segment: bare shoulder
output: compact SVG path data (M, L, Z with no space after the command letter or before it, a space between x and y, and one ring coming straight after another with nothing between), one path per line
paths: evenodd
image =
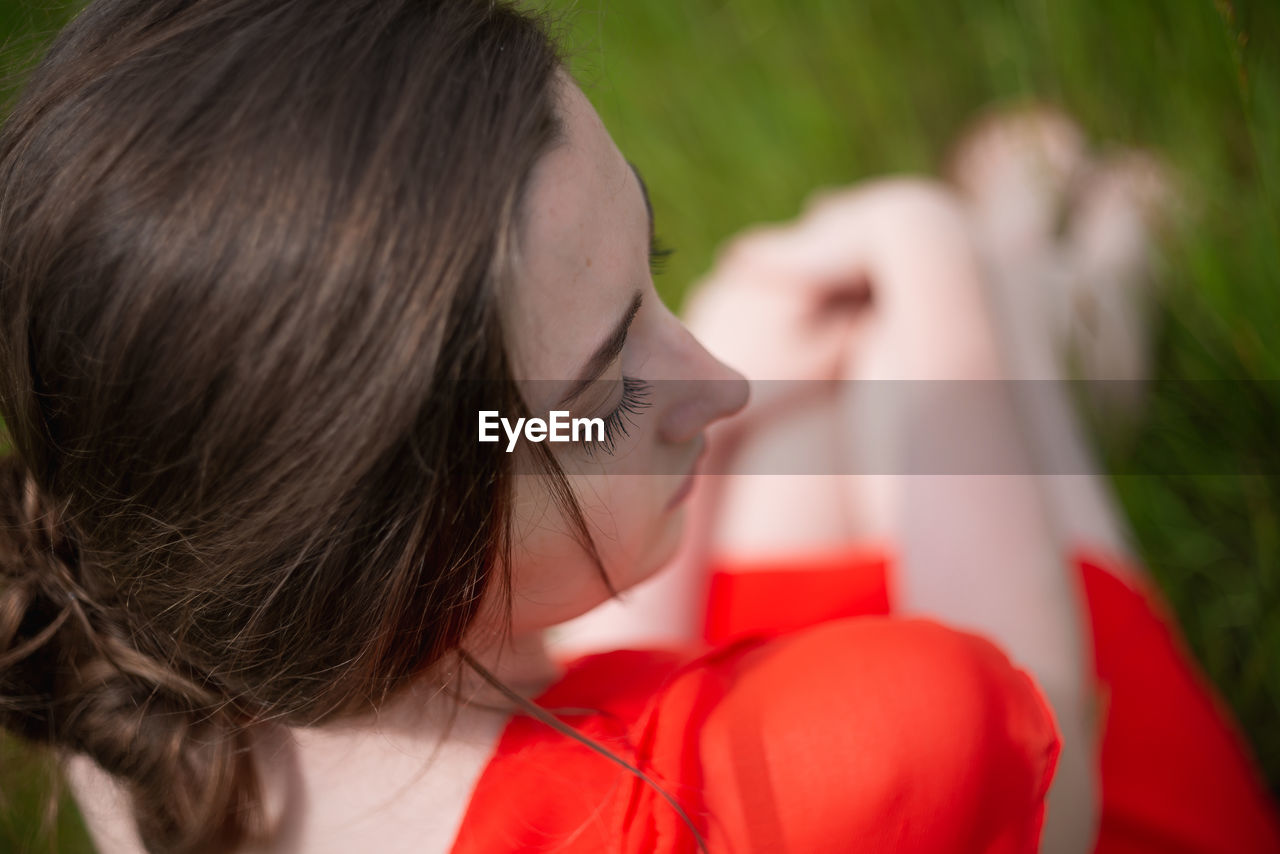
M337 727L326 729L265 728L255 735L254 750L258 763L269 825L276 830L269 841L245 847L236 854L334 854L359 850L410 854L446 854L451 848L476 783L492 755L506 721L494 715L489 719L465 722L443 743L430 734L391 726L383 728ZM129 796L110 775L84 756L73 756L64 761L64 769L98 854L146 854L134 826Z
M98 854L146 854L134 825L129 797L110 775L85 756L74 753L64 758L61 765L64 776L69 783L87 829L91 836Z

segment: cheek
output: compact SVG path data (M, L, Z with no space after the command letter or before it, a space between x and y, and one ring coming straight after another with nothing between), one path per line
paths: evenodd
M630 419L632 426L628 436L620 444L618 454L605 462L607 472L575 475L570 478L582 503L583 512L590 518L598 547L606 558L611 578L620 592L651 575L676 551L683 528L683 512L666 507L684 477L673 473L673 451L659 439L658 420L672 402L661 397L666 391L659 382L649 393L645 409ZM643 375L643 369L632 372Z
M520 633L540 629L576 617L605 601L609 594L593 561L571 533L573 529L548 494L540 476L517 477L516 533L513 573L513 632ZM666 477L650 475L569 475L569 482L575 491L589 530L616 590L623 590L650 576L673 555L680 541L684 515L681 509L667 511L663 508L672 491Z
M682 527L683 515L677 511L669 511L664 507L672 492L669 475L625 474L609 476L585 476L573 478L596 543L614 584L621 591L652 574L676 547Z

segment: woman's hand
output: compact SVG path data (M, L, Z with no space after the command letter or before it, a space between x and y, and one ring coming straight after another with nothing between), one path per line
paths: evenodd
M685 303L683 315L688 327L708 349L755 381L837 379L855 328L863 321L871 300L870 271L861 268L824 270L813 265L813 242L806 218L791 224L754 228L729 242L710 274L695 285Z

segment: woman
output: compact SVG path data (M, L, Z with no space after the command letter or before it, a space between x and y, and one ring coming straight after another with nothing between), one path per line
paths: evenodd
M648 274L654 227L643 189L534 21L497 4L468 2L106 0L94 3L60 36L9 118L0 141L0 299L3 414L15 448L4 461L0 696L7 728L61 750L99 849L109 851L843 850L854 843L877 850L1034 850L1059 746L1055 721L1035 684L988 641L926 620L840 619L780 638L749 637L711 650L619 651L566 664L550 652L542 633L652 575L677 552L689 480L715 423L746 406L744 377L709 354L660 303ZM601 419L597 435L561 445L519 436L512 449L478 440L476 419L491 411L512 423L556 410ZM1077 699L1070 620L1046 620L1069 644L1028 664L1055 675L1048 698L1068 710ZM1050 649L1062 639L1036 629L1028 637ZM1088 814L1067 798L1062 815Z

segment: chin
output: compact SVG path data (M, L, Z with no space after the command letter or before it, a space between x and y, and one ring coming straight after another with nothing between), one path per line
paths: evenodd
M514 602L512 629L516 635L545 629L565 623L588 613L611 600L590 561L583 559L568 577L544 579L540 592L529 592L524 602ZM635 538L638 544L632 551L634 557L629 561L622 561L616 556L604 555L614 589L622 593L659 574L676 555L684 532L687 501L664 512L644 534Z
M686 503L682 503L664 514L660 526L649 540L650 546L644 553L642 561L638 561L637 572L627 580L628 588L647 580L660 572L675 556L679 548L685 528ZM619 587L619 592L626 588Z

